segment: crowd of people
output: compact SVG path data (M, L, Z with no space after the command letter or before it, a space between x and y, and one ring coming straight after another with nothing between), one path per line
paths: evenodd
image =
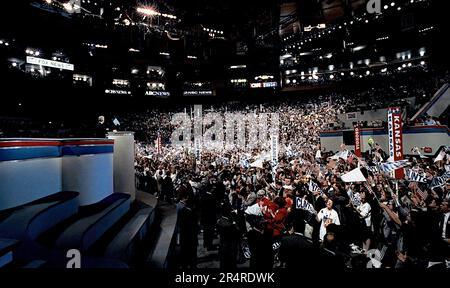
M271 155L270 144L258 147L245 146L218 150L203 147L199 154L194 147L179 147L172 144L170 139L175 127L171 122L172 116L181 112L193 118L191 107L154 108L144 113L116 113L119 123L118 130L135 131L136 147L135 169L138 189L154 194L161 200L177 206L177 231L180 247L179 264L183 267L196 268L199 235L203 236L203 245L206 250L218 250L220 267L230 269L248 261L251 268L260 269L308 267L410 267L448 266L450 258L450 211L449 148L443 149L437 159L421 156L419 148L409 153L414 155L399 168L411 173L394 180L391 174L380 168L389 161L387 153L374 142L362 157L357 157L343 146L340 151L326 151L321 148L319 133L332 127L339 127L338 115L350 111L360 103L371 103L392 98L384 95L397 95L397 87L384 91L375 89L355 94L336 92L312 98L283 99L262 104L239 102L205 106L204 112L248 114L275 113L279 116L279 149L276 162ZM23 128L30 121L14 125L0 125L4 137L34 137L32 130ZM75 137L74 130L56 123L44 123L50 132L53 128L63 133L54 136ZM345 182L341 177L356 169L363 175L365 181ZM98 129L83 129L84 133L95 131L97 137L103 137L106 125L97 123ZM413 124L435 125L437 120L430 117L426 117ZM1 123L17 123L17 119L5 119ZM247 134L252 124L247 123L245 129ZM409 96L399 92L399 99ZM77 123L81 128L91 126Z
M178 213L177 231L181 250L180 263L182 267L196 267L198 236L202 234L204 250L218 250L221 268L234 268L241 263L248 261L251 268L266 269L277 267L312 267L325 264L334 267L415 267L426 268L434 263L444 268L450 259L449 208L450 190L448 149L443 151L439 160L420 156L420 148L413 151L405 169L422 176L420 181L406 177L397 179L379 169L381 163L388 163L388 154L375 143L360 159L342 146L340 151L324 151L320 146L319 132L328 128L330 123L337 121L337 115L346 108L347 98L336 95L294 102L281 101L267 105L228 105L214 106L209 109L217 113L234 112L246 113L277 112L280 118L280 150L277 163L272 162L265 149L203 150L198 158L192 149L176 147L167 142L158 150L154 142L136 144L136 172L138 188L155 194L161 200L176 204ZM357 168L364 174L365 181L351 183L342 181L341 176ZM168 123L173 110L166 118L158 116L158 130L169 136L173 128ZM213 244L219 238L218 248Z

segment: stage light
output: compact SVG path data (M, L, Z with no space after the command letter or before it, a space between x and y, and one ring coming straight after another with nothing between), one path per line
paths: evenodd
M13 62L12 65L14 67L18 66L17 65L17 63Z
M63 6L66 11L71 12L73 11L73 7L71 3L67 2L69 3L64 3Z
M22 103L18 103L19 106L22 106Z
M399 67L397 68L399 72L400 71L402 70L402 67Z
M390 7L387 5L385 5L384 8L386 10Z
M2 45L4 43L1 39L0 41L0 45Z
M369 19L368 21L366 18L365 23L369 23Z
M301 80L304 80L305 78L305 76L301 76Z
M34 54L35 56L39 56L40 54L40 52L39 51L35 51Z
M402 66L403 68L407 68L405 67L408 65L404 64Z
M9 46L9 43L7 42L4 43L5 46Z
M44 1L48 4L51 4L52 2L52 0L46 0Z
M397 10L400 11L401 9L401 7L398 7Z
M32 68L31 67L30 72L35 72L35 70L36 69Z
M394 7L395 6L395 2L391 2L391 6Z
M296 80L295 78L292 82L293 82L295 85L297 81Z
M426 52L425 48L421 48L419 51L419 54L422 58L424 56Z
M351 70L350 75L353 76L354 74L353 70L352 72Z
M334 75L330 75L330 79L334 79Z
M288 70L284 73L287 75L291 74L290 73L290 70Z
M423 67L425 65L425 61L421 61L420 65L421 64Z
M370 75L371 72L370 71L366 71L366 75Z
M146 8L138 7L137 10L137 12L150 16L160 15L160 13L156 11L152 8Z
M408 63L408 67L412 67L412 63Z
M290 80L288 78L286 81L286 84L290 84Z
M345 73L343 72L341 72L341 76L345 76Z

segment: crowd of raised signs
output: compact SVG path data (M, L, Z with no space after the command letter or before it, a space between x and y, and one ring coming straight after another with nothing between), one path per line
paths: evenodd
M346 97L322 97L304 102L241 106L215 106L210 109L220 113L227 111L246 113L277 112L280 118L278 163L271 161L269 149L238 149L214 151L202 150L201 157L197 160L192 150L172 146L166 141L159 153L153 143L138 143L136 147L136 172L138 188L155 194L162 200L177 204L181 251L180 262L183 267L196 267L196 249L217 250L222 268L233 268L247 261L252 268L292 267L325 263L338 267L380 267L391 268L410 267L427 268L446 267L450 258L450 169L450 149L444 146L436 158L423 156L421 148L417 147L405 154L413 155L401 161L392 161L378 143L372 142L369 150L359 158L342 145L340 151L324 151L320 146L319 132L337 120L337 114L345 109ZM171 128L168 121L159 123L159 131L166 129L165 135L170 135ZM395 169L400 169L404 174L399 180L392 177ZM197 247L199 234L203 237L203 248ZM219 247L214 247L215 239L219 239ZM159 120L171 118L158 116Z

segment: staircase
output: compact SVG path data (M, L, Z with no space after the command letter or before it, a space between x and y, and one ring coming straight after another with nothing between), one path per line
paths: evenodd
M416 119L420 116L426 114L435 117L440 117L449 106L450 104L450 84L445 84L440 88L430 100L422 106L412 118L412 121Z

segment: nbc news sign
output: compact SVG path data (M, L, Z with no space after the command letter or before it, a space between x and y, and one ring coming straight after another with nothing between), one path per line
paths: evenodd
M62 62L56 61L40 58L29 56L27 56L26 61L27 63L37 65L66 70L74 71L74 65L69 63Z

